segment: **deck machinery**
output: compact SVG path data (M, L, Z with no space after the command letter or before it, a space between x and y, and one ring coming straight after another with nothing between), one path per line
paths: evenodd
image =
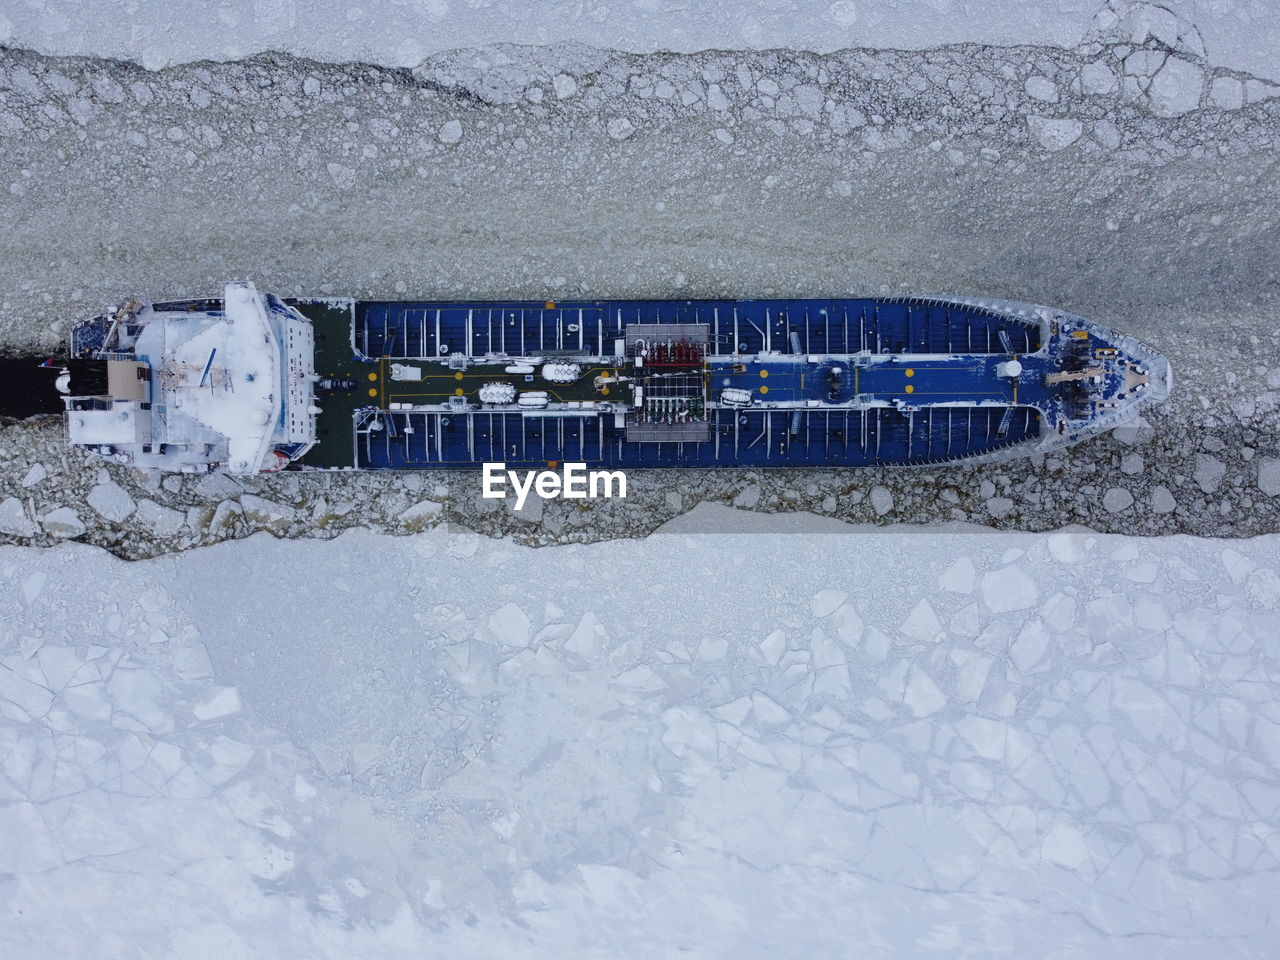
M277 468L360 469L477 468L487 461L531 469L577 461L612 468L646 467L914 465L1016 457L1064 446L1118 425L1167 395L1173 379L1167 359L1143 343L1077 316L1032 304L980 299L922 298L523 302L381 302L328 298L279 299L244 282L228 284L222 298L124 306L79 324L73 333L63 386L72 441L118 460L167 469L245 473Z

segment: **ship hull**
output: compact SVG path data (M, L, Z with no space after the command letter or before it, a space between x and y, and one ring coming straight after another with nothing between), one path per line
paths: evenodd
M967 298L880 298L529 302L394 302L325 298L281 299L242 280L225 283L222 297L154 303L133 300L75 326L58 386L65 393L69 442L117 462L161 470L247 474L286 468L319 470L546 469L574 463L606 471L646 468L917 466L983 462L1049 452L1111 429L1167 396L1173 380L1168 361L1151 347L1084 318L1035 304Z

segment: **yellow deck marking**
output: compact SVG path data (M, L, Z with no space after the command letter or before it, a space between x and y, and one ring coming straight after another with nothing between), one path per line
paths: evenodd
M462 380L464 376L462 372L455 372L454 377L455 380Z
M909 384L905 388L905 392L909 394L914 392L914 386Z
M378 393L377 388L370 388L368 391L368 395L371 397L376 397Z
M908 367L905 371L905 376L909 378L914 376L914 369Z
M378 374L375 372L370 372L368 375L368 381L376 381L378 378Z
M464 392L463 388L459 387L454 390L454 395L459 396L463 396Z
M766 394L770 391L767 385L762 385L758 388L761 394Z
M762 369L758 375L762 378L767 378L769 375L769 371L766 369Z

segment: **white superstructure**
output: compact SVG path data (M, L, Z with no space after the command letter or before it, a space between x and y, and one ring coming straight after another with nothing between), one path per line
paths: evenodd
M311 322L275 296L259 293L250 281L226 283L223 298L152 304L128 303L114 312L84 322L75 329L65 383L69 441L121 462L171 471L245 474L280 468L305 453L316 440L314 341Z

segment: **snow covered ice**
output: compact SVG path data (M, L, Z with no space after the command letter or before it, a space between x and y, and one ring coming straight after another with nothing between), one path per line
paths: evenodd
M471 476L161 476L88 461L49 419L0 424L0 950L4 957L811 957L1270 956L1280 895L1280 506L1277 139L1280 126L1276 12L1269 0L974 2L585 3L191 4L0 0L0 346L53 351L74 319L128 296L206 296L240 275L283 295L475 297L977 293L1052 301L1161 345L1179 372L1174 397L1147 420L1045 461L940 471L754 471L630 476L626 501L483 501Z
M1152 32L1173 45L1187 35L1180 25L1194 22L1194 38L1230 58L1227 66L1280 79L1274 55L1275 8L1268 0L1183 0L1165 5L1115 0L1066 0L1029 4L1013 0L975 0L961 5L923 0L776 0L748 5L728 0L647 0L631 3L565 3L558 0L527 0L504 4L473 0L427 0L421 3L346 4L336 0L295 0L274 3L228 0L212 5L146 0L107 0L88 5L69 0L9 0L0 6L0 43L66 55L117 55L156 69L176 62L242 58L267 50L283 50L326 61L364 61L411 67L433 53L515 40L542 45L568 41L629 51L788 48L825 52L856 46L915 50L946 43L1050 44L1070 47L1098 19L1109 30Z
M1093 957L1131 957L1135 936L1171 957L1265 954L1278 887L1280 701L1268 679L1280 665L1280 541L1144 540L1088 534L865 534L827 530L793 534L660 533L644 541L535 549L441 529L402 539L352 531L334 542L252 540L131 564L84 545L0 550L0 595L10 615L0 629L0 749L5 807L0 886L10 956L254 956L589 955L605 944L610 955L829 956L866 942L884 955L1048 955L1066 942Z

